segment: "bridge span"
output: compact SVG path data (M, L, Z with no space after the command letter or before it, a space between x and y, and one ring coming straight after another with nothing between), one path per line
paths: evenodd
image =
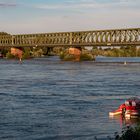
M2 32L0 34L0 47L32 47L36 46L51 47L55 47L59 46L68 47L76 46L80 47L85 46L127 46L129 45L140 46L140 28L132 28L128 29L123 29L103 30L86 31L68 32L62 32L50 33L30 34L23 34L13 35Z

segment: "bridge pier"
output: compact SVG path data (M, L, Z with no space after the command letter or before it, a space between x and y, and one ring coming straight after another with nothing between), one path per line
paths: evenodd
M70 47L68 51L70 55L74 55L75 59L75 61L80 61L80 59L82 51L81 47Z
M11 50L11 54L18 57L21 61L23 53L23 52L24 51L18 48L12 47Z

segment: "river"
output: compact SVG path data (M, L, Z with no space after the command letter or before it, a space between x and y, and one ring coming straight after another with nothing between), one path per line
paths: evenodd
M87 140L94 139L95 136L102 138L108 136L113 136L114 132L120 132L124 123L121 119L122 118L114 119L109 118L108 113L114 110L129 97L135 96L139 96L140 92L140 63L130 63L126 65L122 63L106 63L84 62L65 62L61 61L56 57L52 57L48 58L43 58L24 60L22 64L15 60L7 60L1 59L0 62L0 140ZM124 122L128 124L133 122Z

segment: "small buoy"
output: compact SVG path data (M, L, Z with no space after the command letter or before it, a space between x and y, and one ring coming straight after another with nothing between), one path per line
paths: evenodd
M125 60L124 63L125 66L127 64Z
M20 60L20 64L22 64L22 59L20 57L19 62Z

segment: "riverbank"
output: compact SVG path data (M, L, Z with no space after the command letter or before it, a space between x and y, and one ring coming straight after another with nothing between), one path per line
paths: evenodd
M53 49L49 51L48 49L39 47L40 48L30 48L28 47L23 49L22 58L22 59L26 59L42 57L51 56L59 56L61 60L66 61L97 61L112 62L117 60L115 60L117 57L119 63L120 62L130 62L132 61L128 59L133 57L133 61L132 62L139 57L140 57L140 49L136 47L132 46L133 47L110 48L93 47L92 49L85 48L69 48L71 49L75 49L76 51L74 52L70 52L70 50L59 47L57 48L53 48ZM1 56L4 57L6 57L8 59L18 59L18 55L14 55L10 53L12 52L7 50L2 50L1 52ZM76 54L76 52L77 51L80 54Z
M60 56L61 59L66 61L70 61L77 60L76 57L79 58L79 61L91 61L95 60L99 56L110 58L110 59L115 58L131 58L131 57L135 58L140 57L140 48L138 47L132 46L129 46L125 47L110 47L112 48L106 47L107 48L101 47L94 47L89 49L85 47L86 48L79 48L79 51L81 51L80 56L76 54L76 49L75 51L75 55L74 53L72 54L68 53L70 52L69 49L68 49L61 51Z

